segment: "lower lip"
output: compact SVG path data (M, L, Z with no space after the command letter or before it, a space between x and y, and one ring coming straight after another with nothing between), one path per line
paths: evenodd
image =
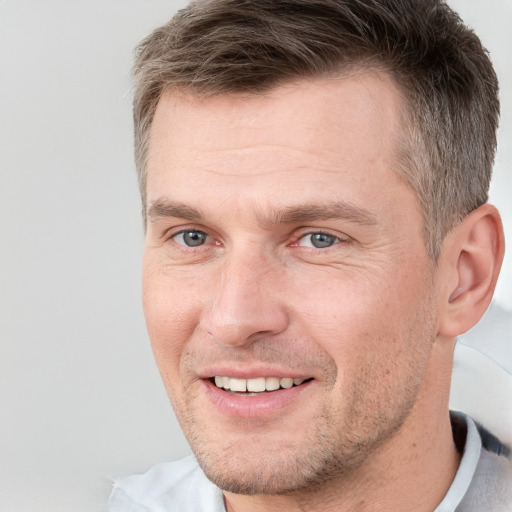
M216 386L209 380L203 380L207 395L220 412L227 416L243 418L255 418L270 415L280 410L293 402L303 393L310 388L313 381L309 381L298 386L286 389L282 389L270 392L264 392L260 394L251 396L247 395L232 394L221 389Z

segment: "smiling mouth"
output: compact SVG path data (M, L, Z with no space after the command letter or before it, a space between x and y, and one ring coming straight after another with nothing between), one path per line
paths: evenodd
M244 379L222 376L216 376L209 379L216 387L235 394L242 394L246 396L255 396L261 394L299 386L314 379L311 378L304 379L302 378L292 378L286 377L282 378L278 377L261 377L248 379Z

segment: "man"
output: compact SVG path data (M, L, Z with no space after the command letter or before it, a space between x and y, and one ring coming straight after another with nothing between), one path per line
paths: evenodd
M444 3L438 0L213 0L194 3L140 44L135 67L135 143L146 230L143 287L144 310L156 360L173 406L195 457L155 467L146 474L117 481L110 502L111 511L412 511L512 511L508 451L463 414L449 414L448 401L455 338L479 321L491 299L505 249L499 212L486 202L493 159L498 115L497 82L492 66L478 39Z

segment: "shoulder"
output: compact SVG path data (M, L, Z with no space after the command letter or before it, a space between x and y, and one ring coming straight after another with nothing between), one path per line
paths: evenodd
M479 458L469 488L457 510L462 512L467 511L477 511L484 510L488 512L512 512L512 462L509 457L511 449L504 445L484 428L477 424L478 432L482 443Z
M461 512L467 511L477 511L484 510L487 512L512 512L512 462L506 458L485 450L482 450L481 456L469 489L461 503L460 508Z
M179 460L155 465L146 473L115 479L108 505L108 512L161 512L169 510L180 510L180 512L224 512L222 492L208 480L193 457L189 456Z

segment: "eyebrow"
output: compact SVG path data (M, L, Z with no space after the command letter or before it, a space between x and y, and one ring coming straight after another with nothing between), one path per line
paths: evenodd
M364 225L375 225L377 222L377 218L372 212L343 201L338 201L320 205L315 203L287 207L274 213L266 219L260 219L261 224L287 224L312 221L338 219L346 220L353 223Z
M258 222L265 227L279 224L290 224L302 222L337 219L345 220L357 224L370 226L377 224L377 218L372 212L343 201L336 201L320 205L316 203L310 203L294 206L289 206L282 209L272 211L269 215L257 215ZM183 203L173 201L165 199L158 199L150 204L147 213L147 218L153 222L159 219L169 217L186 219L192 221L202 221L206 217L201 211Z
M203 219L203 216L200 211L185 204L167 200L165 199L158 199L151 203L147 211L147 218L151 221L155 221L161 218L171 217L187 219L193 221L198 221Z

